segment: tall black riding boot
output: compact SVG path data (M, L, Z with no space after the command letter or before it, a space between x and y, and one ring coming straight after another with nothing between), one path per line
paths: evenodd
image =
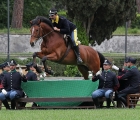
M92 98L95 106L97 107L95 108L100 108L100 107L99 103L98 98Z
M107 106L107 108L110 108L111 100L110 98L106 98Z
M12 101L11 99L11 109L15 109L16 103L14 98Z
M74 47L74 51L76 55L77 59L77 64L82 64L83 62L80 56L79 47L80 46L74 46L73 49Z
M6 109L10 109L10 107L7 100L6 99L3 101L2 102L6 108Z

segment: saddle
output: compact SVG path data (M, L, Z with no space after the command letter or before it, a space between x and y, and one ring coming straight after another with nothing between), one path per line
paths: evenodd
M70 35L63 34L65 35L63 36L64 38L65 43L68 48L68 46L69 44L72 48L73 46L72 40Z
M73 42L70 35L67 35L65 34L63 35L66 46L68 47L69 43L71 47L73 47L75 43L73 43ZM81 43L78 39L77 41L79 46Z

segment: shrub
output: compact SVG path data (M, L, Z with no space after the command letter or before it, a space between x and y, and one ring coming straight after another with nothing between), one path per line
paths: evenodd
M140 28L140 14L137 13L137 15L135 19L135 21L134 19L131 23L131 28Z

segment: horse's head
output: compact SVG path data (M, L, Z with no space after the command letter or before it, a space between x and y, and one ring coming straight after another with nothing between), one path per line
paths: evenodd
M43 22L49 25L50 28L53 29L52 23L46 18L41 16L37 16L36 18L30 21L31 26L30 31L31 31L31 35L30 44L32 47L35 46L36 43L39 39L44 37L48 35L47 34L51 33L53 31L52 29L50 33L50 30L46 31L47 32L43 31L43 26L41 26L41 22ZM46 28L45 26L44 28Z
M33 46L31 47L35 46L36 42L40 39L43 33L41 32L43 32L42 29L39 24L40 24L41 21L39 20L33 19L35 20L30 21L31 25L30 31L31 33L30 45Z

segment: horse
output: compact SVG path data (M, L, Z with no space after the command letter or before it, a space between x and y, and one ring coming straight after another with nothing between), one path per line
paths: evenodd
M52 23L48 18L41 16L37 16L36 18L30 21L31 26L30 31L31 32L30 43L31 47L34 47L37 41L40 41L38 40L42 39L41 47L41 51L39 52L35 52L33 55L33 60L34 64L36 61L36 57L37 57L41 59L44 66L45 72L49 72L46 66L46 61L49 60L60 64L69 65L76 65L86 81L88 78L89 72L87 71L92 71L93 74L96 74L100 69L100 63L101 59L104 60L104 59L103 55L92 48L92 47L84 45L79 45L79 47L80 55L83 61L83 64L78 65L76 60L76 56L72 48L72 46L69 46L70 43L67 45L64 39L64 35L63 35L56 31L54 31Z

